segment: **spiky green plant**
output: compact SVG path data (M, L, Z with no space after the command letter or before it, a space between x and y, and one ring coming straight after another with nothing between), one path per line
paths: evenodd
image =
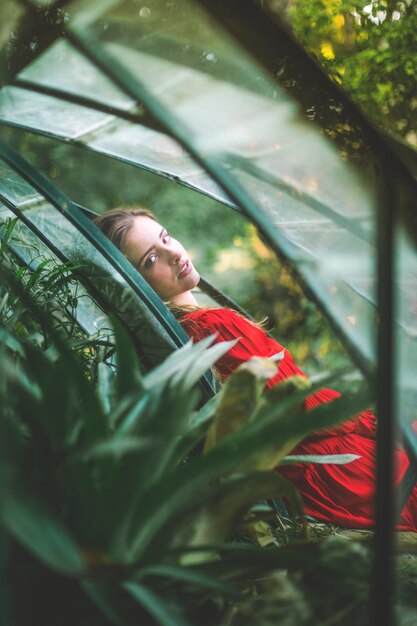
M310 432L348 417L370 403L367 391L335 401L312 412L309 420L296 419L306 394L315 391L289 384L262 396L259 392L265 380L256 367L245 367L232 376L219 395L199 410L198 378L229 348L228 344L211 345L210 338L196 345L187 344L145 377L140 374L137 357L124 329L114 320L117 349L117 371L101 363L97 386L88 376L63 336L25 288L6 273L2 276L24 307L47 332L51 348L44 351L27 337L19 338L4 326L2 332L5 339L0 357L0 401L4 410L1 428L3 466L2 479L2 517L5 528L35 561L26 556L26 568L33 578L36 560L44 565L43 574L50 593L60 596L65 609L59 623L71 623L75 618L68 606L76 607L78 623L156 623L179 626L194 619L197 609L207 605L206 623L218 624L230 601L247 588L247 580L301 558L284 550L262 550L256 546L225 543L236 529L253 503L285 492L290 496L295 492L278 473L257 469L278 464L297 441ZM234 430L201 455L194 453L204 437L209 420L218 425L227 410L231 420L242 411L238 391L246 388L248 415ZM38 607L43 624L57 620L57 614ZM17 620L27 618L20 602L13 610ZM103 618L93 611L93 603L101 608Z

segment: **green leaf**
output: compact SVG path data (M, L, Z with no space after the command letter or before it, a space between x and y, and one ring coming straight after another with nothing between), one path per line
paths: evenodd
M15 487L3 495L1 513L1 517L4 525L11 534L34 555L50 567L64 574L71 576L80 576L84 574L86 569L85 563L77 546L64 527L47 509L39 499L23 489Z
M111 409L113 405L113 390L114 374L111 368L106 363L100 362L97 369L97 395L102 406L103 412L110 417Z
M198 382L202 375L224 355L231 347L237 343L237 339L236 341L222 342L218 343L207 349L193 359L192 366L173 377L171 384L174 386L181 384L186 389L188 389Z
M137 354L132 341L126 329L118 319L114 316L111 318L114 331L116 347L116 361L117 365L116 386L117 397L120 399L136 390L141 389L143 383L140 374Z
M110 457L119 458L127 454L131 454L148 449L153 448L154 443L151 439L147 439L136 437L127 437L123 439L119 438L115 438L100 442L84 451L77 452L76 455L79 458L80 454L84 461L100 457ZM75 454L73 459L75 461Z
M107 585L105 588L101 583L91 580L84 580L80 582L84 591L99 608L109 621L119 626L129 626L129 624L121 613L117 604L113 599Z
M130 394L126 397L122 399L114 409L115 414L113 419L116 429L117 436L125 436L133 431L137 425L139 420L143 423L149 421L149 416L156 414L159 404L159 393L153 393L149 390L138 394Z
M163 386L166 382L175 387L185 380L187 387L191 387L200 377L202 372L207 370L224 354L237 342L222 342L209 349L215 338L215 334L206 338L194 344L190 341L170 355L163 363L154 369L144 379L144 386L148 389L154 386ZM193 376L194 366L198 361L198 369L197 376Z
M219 403L205 441L205 451L212 447L225 437L249 421L258 405L264 387L267 380L276 373L276 365L268 359L253 358L239 367L228 380L221 389Z
M189 427L192 428L193 426L203 424L209 421L213 416L217 410L220 398L220 394L218 393L207 401L195 414L190 416Z
M163 626L191 626L183 617L174 613L172 607L169 606L160 598L146 587L136 582L125 582L122 586L133 598L145 608L147 612L159 622Z
M242 595L237 589L217 579L200 572L191 567L180 567L168 565L155 565L142 568L135 571L135 575L139 576L140 578L150 576L157 576L190 583L193 585L221 592L230 596L239 597Z
M216 410L219 402L219 394L217 394L206 402L200 410L195 413L191 413L186 425L185 426L185 432L181 434L172 452L172 464L176 465L182 462L188 454L193 452L194 448L203 440L206 434L208 425Z
M0 256L3 254L8 244L13 231L19 218L15 217L15 218L8 220L4 221L4 225L6 228L4 235L2 232L1 239L0 252ZM3 228L3 222L0 226Z
M284 495L292 502L295 514L303 515L303 508L299 497L292 483L276 472L252 472L229 477L204 489L200 490L198 494L192 494L186 504L178 511L177 516L172 515L167 523L161 530L157 540L159 546L172 545L196 545L220 542L226 540L236 528L247 511L255 502Z
M339 454L317 455L287 455L281 462L281 464L307 463L330 464L347 464L356 460L360 458L360 456L355 454Z

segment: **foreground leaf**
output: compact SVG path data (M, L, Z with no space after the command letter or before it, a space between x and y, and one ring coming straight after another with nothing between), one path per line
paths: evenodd
M77 546L66 530L60 523L42 504L40 500L14 486L13 492L4 493L2 500L1 516L3 524L10 533L35 556L50 567L64 574L72 576L79 576L85 573L86 565Z
M283 403L284 409L279 404L266 407L264 413L253 422L244 426L228 436L203 456L196 459L190 467L181 467L158 484L141 504L140 512L132 508L130 526L134 531L127 541L125 525L112 547L121 558L120 548L130 546L123 558L135 560L145 551L154 537L170 518L189 506L193 498L198 498L202 488L213 480L233 470L244 467L248 469L259 468L259 462L263 463L262 455L270 463L272 459L282 460L299 441L312 431L331 426L356 414L370 404L371 394L370 389L366 389L352 398L338 398L311 411L307 415L287 410L292 404L296 409L303 395L300 391Z
M101 584L92 580L82 580L81 585L85 592L96 605L100 608L101 612L105 615L108 620L117 626L131 626L131 622L129 623L121 612L118 605L117 601L114 600L107 586L105 587Z
M238 597L242 595L237 589L211 576L205 574L192 567L181 567L169 565L154 565L136 570L136 574L139 578L150 576L156 576L188 583L197 586L226 594L230 596Z
M144 586L135 582L125 582L122 586L135 600L145 608L147 612L151 615L163 626L192 626L182 617L173 612L172 607L170 607L159 597Z
M265 382L277 372L276 365L272 360L253 358L239 367L224 385L220 393L219 404L206 438L204 450L207 451L218 443L225 437L239 428L249 421L259 402Z

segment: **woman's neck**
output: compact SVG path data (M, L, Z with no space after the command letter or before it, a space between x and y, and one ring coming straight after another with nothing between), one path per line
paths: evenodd
M192 306L199 307L198 303L191 291L189 291L179 294L170 300L170 304L180 307L183 306Z

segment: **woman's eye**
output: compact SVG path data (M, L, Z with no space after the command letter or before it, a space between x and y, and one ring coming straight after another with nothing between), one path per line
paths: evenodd
M164 244L166 244L170 242L171 240L171 236L167 233L166 233L163 238L162 240Z
M144 264L145 268L150 268L155 263L156 259L156 255L150 255L146 260Z

